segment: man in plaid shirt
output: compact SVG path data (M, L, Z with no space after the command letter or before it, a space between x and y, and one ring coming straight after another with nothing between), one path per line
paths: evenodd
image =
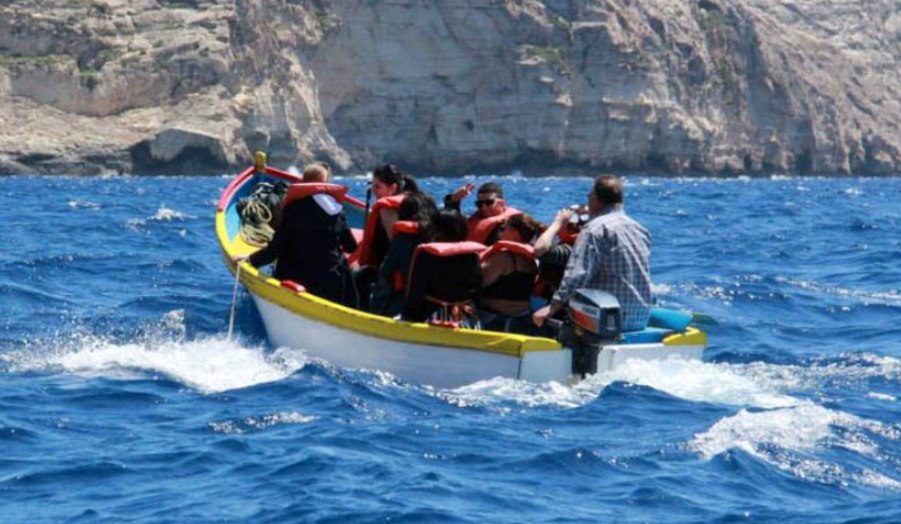
M597 178L588 197L588 207L592 218L581 230L567 265L563 279L550 304L536 311L533 316L534 322L541 327L548 316L552 316L562 309L579 288L591 288L609 292L617 298L620 304L624 331L640 330L646 326L652 301L649 263L650 251L650 236L648 231L637 222L625 214L623 207L623 187L618 177L611 175L602 175Z

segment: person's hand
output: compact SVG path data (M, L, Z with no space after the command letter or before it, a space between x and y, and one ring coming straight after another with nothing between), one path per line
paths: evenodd
M235 255L231 257L231 261L236 264L240 264L240 263L248 260L250 256L244 255Z
M574 213L572 209L568 208L564 208L559 211L556 215L554 221L557 225L562 226L570 220Z
M533 323L538 327L542 327L545 321L549 315L551 306L547 305L535 311L532 316Z
M464 198L470 195L475 188L475 183L467 183L456 190L452 193L451 198L454 202L459 202Z

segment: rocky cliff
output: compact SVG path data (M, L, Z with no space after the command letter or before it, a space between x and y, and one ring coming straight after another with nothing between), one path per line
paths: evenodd
M517 167L529 174L606 170L664 173L901 173L901 5L894 0L655 0L460 0L431 2L410 0L14 0L0 3L0 173L222 173L248 164L255 149L267 150L274 165L301 164L312 159L328 160L340 170L359 171L388 160L418 173L498 172Z

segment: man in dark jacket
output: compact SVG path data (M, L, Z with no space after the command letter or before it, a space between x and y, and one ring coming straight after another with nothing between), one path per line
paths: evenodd
M353 252L358 246L352 234L341 206L334 198L324 194L319 194L297 200L287 205L283 212L281 221L270 243L250 256L249 261L255 268L277 261L273 277L282 280L291 280L302 285L312 294L351 307L357 307L357 296L345 254Z

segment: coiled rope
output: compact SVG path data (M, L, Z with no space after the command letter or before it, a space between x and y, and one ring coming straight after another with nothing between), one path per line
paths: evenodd
M239 231L242 239L248 244L256 246L264 246L271 240L274 234L274 230L269 224L273 217L272 212L269 207L264 201L257 199L251 199L244 207L241 213L241 226Z

